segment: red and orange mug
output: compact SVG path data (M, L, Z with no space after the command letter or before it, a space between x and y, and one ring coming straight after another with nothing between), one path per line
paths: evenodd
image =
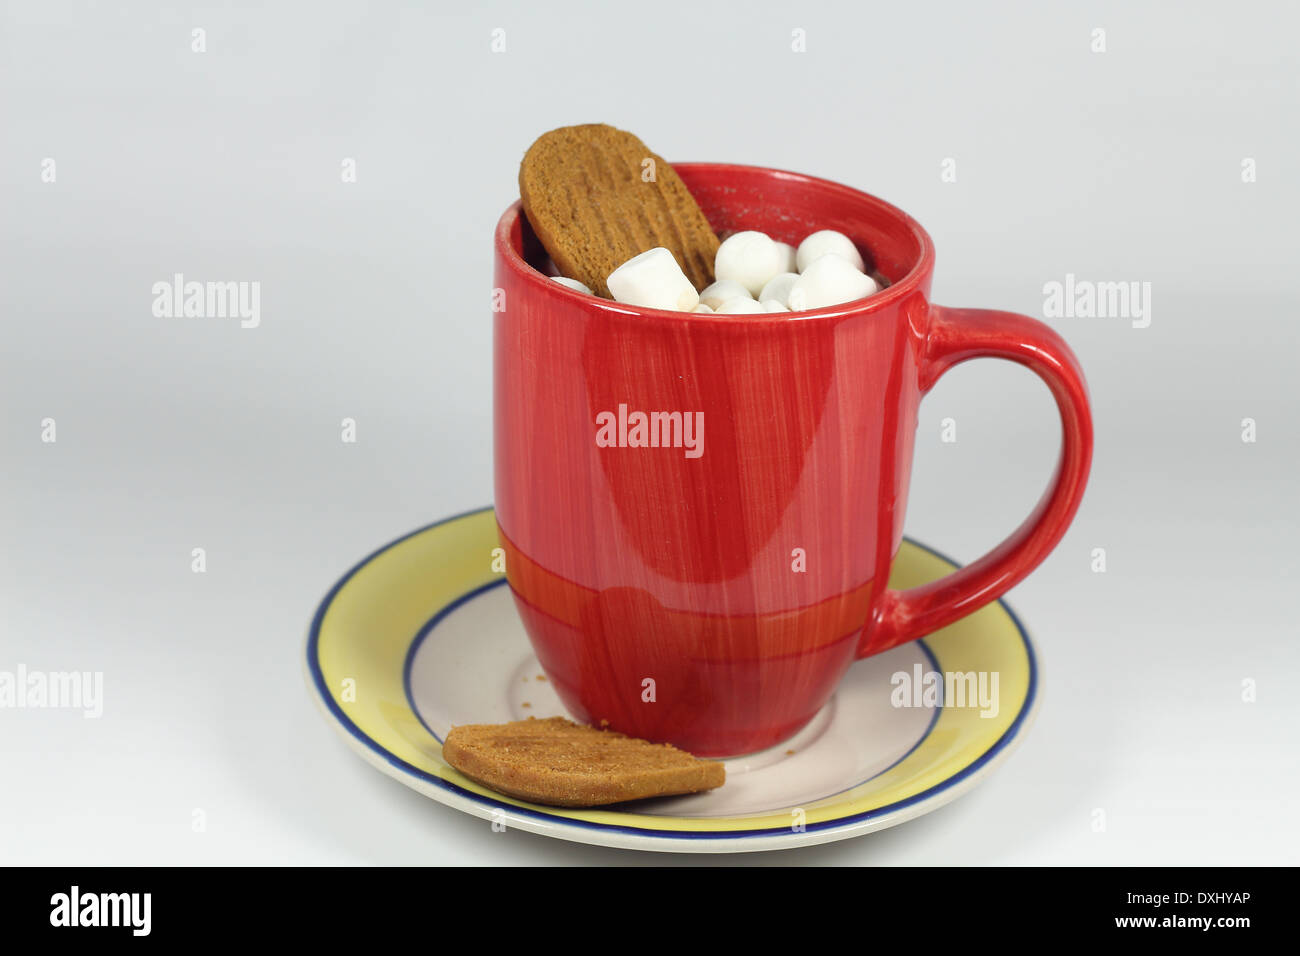
M818 713L852 662L930 633L998 598L1039 564L1059 541L1080 504L1092 455L1092 426L1084 378L1074 354L1054 331L1034 319L999 311L945 308L929 302L934 256L932 240L910 216L877 198L827 180L762 168L716 164L675 166L717 231L754 229L791 244L822 228L847 233L889 285L871 298L809 312L730 316L657 311L591 297L557 284L533 266L545 257L517 202L500 219L495 238L496 309L494 335L495 505L509 584L538 659L564 704L579 719L712 757L752 752L785 740ZM885 586L901 540L919 403L943 371L978 356L1007 359L1029 367L1046 382L1059 407L1064 438L1053 482L1025 522L991 553L933 584L899 592Z

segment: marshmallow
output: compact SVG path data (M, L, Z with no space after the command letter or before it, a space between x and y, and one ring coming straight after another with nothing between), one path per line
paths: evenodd
M786 305L779 301L774 299L760 300L760 304L765 312L769 313L784 312L789 312L790 310Z
M778 244L764 233L753 231L742 231L731 236L721 243L717 251L715 262L716 278L733 280L743 285L751 296L756 295L771 278L782 271L784 259Z
M761 314L766 310L755 300L748 297L730 299L715 311L719 314Z
M714 309L711 308L706 304L702 302L695 307L695 308L691 310L693 313L710 314L714 314Z
M875 293L878 289L876 282L856 268L852 263L835 253L827 253L811 262L793 285L789 294L789 307L796 312L822 308L859 299Z
M613 298L622 303L665 310L689 312L699 303L699 295L668 249L656 247L633 257L610 273L606 281Z
M856 267L858 271L865 272L865 263L853 242L842 233L832 230L823 230L810 234L799 246L797 252L797 266L800 273L804 272L813 261L828 253L838 254Z
M787 272L794 273L798 271L797 264L797 252L794 246L783 242L778 241L776 244L782 255L782 259L781 272Z
M785 272L774 277L765 284L757 298L761 302L768 300L774 300L787 307L789 303L789 292L793 285L798 280L799 276L796 272Z
M580 281L558 275L549 277L555 282L568 288L587 294L593 294L591 289Z
M700 292L700 301L715 310L732 299L739 298L752 298L750 291L738 282L727 279L719 279Z

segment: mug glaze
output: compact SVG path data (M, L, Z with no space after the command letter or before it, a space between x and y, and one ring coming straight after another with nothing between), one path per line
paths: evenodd
M935 253L929 235L905 213L872 196L825 180L771 169L721 164L675 165L716 231L755 229L794 245L813 230L834 229L849 235L889 286L867 299L805 313L706 315L643 309L581 294L552 281L532 266L545 256L516 202L501 218L495 238L496 313L494 331L495 505L509 585L538 659L566 707L577 719L713 757L747 753L777 744L815 716L853 660L920 637L996 599L1042 561L1063 535L1081 500L1092 453L1092 426L1084 380L1075 356L1056 333L1036 320L1006 312L940 307L928 301ZM1033 512L1009 538L982 559L930 585L902 592L886 589L891 563L900 546L919 402L945 369L976 356L1002 358L1028 366L1046 382L1059 407L1064 438L1055 476ZM631 413L663 413L648 432ZM698 435L679 430L672 416L704 426Z

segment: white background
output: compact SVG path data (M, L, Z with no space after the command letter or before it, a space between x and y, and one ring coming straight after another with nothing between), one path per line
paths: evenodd
M938 244L936 301L1043 313L1043 284L1065 278L1152 283L1151 325L1141 330L1123 318L1052 320L1081 357L1093 395L1098 437L1091 486L1075 524L1046 565L1008 596L1044 654L1043 711L1022 748L976 791L926 818L867 838L738 863L1297 863L1297 820L1297 384L1297 19L1281 4L1002 4L980 13L964 4L474 4L471 12L384 4L84 5L8 3L0 23L0 321L0 669L103 670L106 708L100 721L63 711L0 710L0 861L19 863L641 863L650 857L507 832L429 801L362 764L319 717L301 676L305 627L319 597L363 554L411 528L491 501L490 238L497 216L515 198L517 162L534 137L553 126L602 121L634 131L667 159L733 161L801 170L880 194L920 218ZM1054 463L1060 425L1045 389L1022 368L984 361L949 373L923 405L907 533L964 562L978 557L1028 513ZM150 286L173 275L262 283L262 325L242 330L235 319L155 319ZM358 420L357 444L340 442L341 418ZM207 574L190 572L193 547L207 549ZM939 441L945 417L957 420L957 443ZM207 53L191 52L193 28L206 29ZM57 443L40 441L45 417L57 420ZM1106 548L1107 572L1091 571L1093 548ZM807 53L790 51L793 29L806 30ZM1245 157L1257 160L1258 182L1241 181ZM489 52L496 27L506 30L506 52ZM1257 421L1258 441L1241 441L1245 417ZM56 160L57 181L41 182L43 159ZM957 182L939 178L947 157L957 160ZM350 156L359 181L340 182Z

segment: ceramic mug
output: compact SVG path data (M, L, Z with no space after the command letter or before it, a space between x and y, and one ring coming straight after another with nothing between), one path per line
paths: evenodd
M790 736L817 714L853 661L930 633L998 598L1042 561L1061 538L1080 503L1092 455L1092 425L1083 375L1074 355L1058 335L1037 320L1007 312L937 306L928 300L935 255L931 239L910 216L873 196L818 178L769 169L721 164L683 164L675 167L717 231L756 229L794 245L813 230L834 229L849 235L888 287L867 299L800 314L727 315L666 312L625 305L565 289L533 266L545 258L517 203L502 216L495 234L494 358L495 508L509 585L537 657L566 708L578 719L711 757L762 750ZM902 592L885 586L901 540L919 402L945 370L978 356L1018 361L1041 377L1057 402L1064 431L1060 459L1049 488L1020 528L987 555L937 582Z

